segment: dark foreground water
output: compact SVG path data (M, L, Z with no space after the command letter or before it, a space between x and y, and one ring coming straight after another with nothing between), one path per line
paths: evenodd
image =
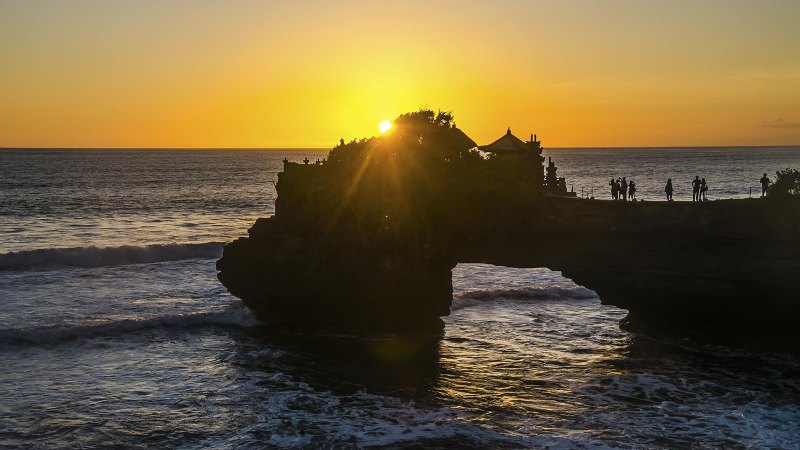
M755 447L800 448L800 359L794 356L762 353L633 335L617 327L625 311L603 305L593 292L547 269L515 269L475 264L459 265L454 271L455 299L443 338L339 335L279 331L260 324L216 281L214 264L223 243L243 233L256 217L269 214L274 206L273 180L282 160L320 157L315 151L92 151L0 151L0 444L0 448L146 447L277 448L423 447L427 448L606 447ZM666 157L651 150L553 151L563 173L590 184L594 166L621 175L643 173ZM728 150L731 161L745 158L757 178L785 165L800 167L799 149L771 149L767 159L761 149ZM698 149L691 159L701 166L737 174L740 165L723 166L719 151ZM672 161L683 161L690 150L671 150Z

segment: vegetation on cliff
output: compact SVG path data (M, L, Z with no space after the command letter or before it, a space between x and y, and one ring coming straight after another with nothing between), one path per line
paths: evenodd
M477 210L488 212L503 209L505 217L509 217L508 210L530 210L541 197L542 158L540 149L517 154L485 157L478 151L476 143L456 126L451 113L425 109L402 115L395 119L391 131L383 135L340 144L331 150L324 164L316 165L287 164L277 186L279 197L277 216L317 225L325 233L339 236L356 235L359 241L376 241L399 242L406 247L439 245L472 223L470 216Z
M768 193L771 198L778 198L782 199L795 198L800 198L800 171L795 169L787 168L776 172L776 180L770 187Z

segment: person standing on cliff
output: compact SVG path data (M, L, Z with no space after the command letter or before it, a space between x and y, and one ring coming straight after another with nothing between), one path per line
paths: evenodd
M692 183L693 201L699 201L700 199L700 193L701 181L699 177L700 176L696 176Z
M629 198L632 202L636 199L635 195L636 191L636 187L635 183L632 179L629 183Z
M667 182L665 189L666 197L667 197L667 201L673 201L673 190L672 181L670 177Z
M612 178L609 184L611 188L611 193L613 201L614 200L616 200L618 195L617 186L615 180Z
M766 173L764 173L762 178L760 180L762 191L761 196L763 197L767 195L767 192L769 185L771 182Z
M622 200L627 201L628 183L625 177L623 177L620 185L622 194Z

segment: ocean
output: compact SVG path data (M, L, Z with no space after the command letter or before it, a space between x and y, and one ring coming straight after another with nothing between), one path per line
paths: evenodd
M680 339L633 334L618 327L626 311L602 304L595 293L546 268L522 269L463 263L453 271L454 299L443 337L333 334L279 330L260 323L216 279L215 263L225 243L244 235L256 218L274 214L276 180L284 159L324 158L325 150L74 150L0 149L0 448L598 448L752 447L800 448L800 356L750 351ZM662 202L665 179L673 178L676 201L691 200L691 181L695 175L708 179L710 200L760 195L759 177L786 167L800 168L800 147L766 148L624 149L547 149L568 184L580 195L610 199L609 179L624 176L637 182L639 199Z

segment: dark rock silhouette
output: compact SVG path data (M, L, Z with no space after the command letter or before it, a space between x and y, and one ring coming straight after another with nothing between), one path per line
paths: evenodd
M548 194L555 182L545 179L540 141L522 142L509 133L480 153L471 139L455 126L451 114L426 110L399 116L388 135L341 144L332 149L324 165L286 163L277 184L276 216L256 221L248 236L227 245L218 266L220 279L233 295L241 298L264 321L289 325L386 330L440 330L452 299L451 269L459 262L479 262L518 267L548 267L597 292L603 302L630 310L626 325L750 336L787 335L800 318L800 277L800 202L729 200L703 204L684 203L591 201Z
M631 328L676 332L740 342L769 341L800 350L799 331L795 324L800 320L800 246L800 201L719 200L703 204L688 202L606 202L552 197L545 200L549 219L540 225L530 224L537 231L533 234L527 224L520 224L492 239L488 235L477 245L463 247L459 262L479 262L518 267L548 267L597 292L603 303L629 310L625 325Z
M475 212L513 220L515 213L535 211L540 200L543 173L540 143L536 139L510 150L482 156L474 142L455 126L449 113L425 110L400 116L394 122L393 131L383 136L343 143L332 149L324 165L285 163L277 184L276 216L259 220L249 231L249 237L226 245L223 258L218 262L219 280L264 320L286 324L387 329L442 329L441 316L447 315L452 297L451 270L457 262L452 251L488 224Z

